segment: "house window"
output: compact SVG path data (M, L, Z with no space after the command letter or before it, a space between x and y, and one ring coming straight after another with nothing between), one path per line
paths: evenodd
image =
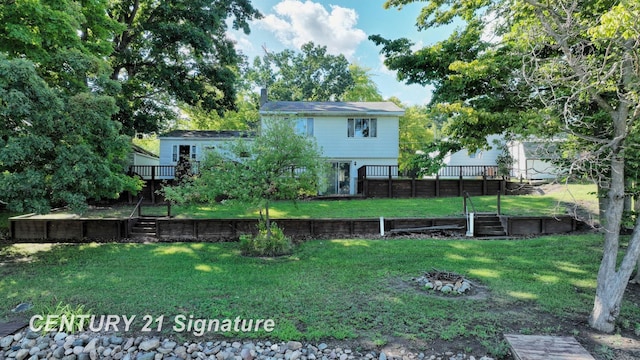
M173 162L177 162L178 160L178 145L173 145L172 156L172 160Z
M481 151L476 151L474 152L468 152L468 157L472 159L476 159L476 158L480 159L482 158L481 154L482 155Z
M295 132L300 135L308 137L312 137L314 134L314 119L312 118L300 118L296 120L295 125Z
M191 160L196 160L197 151L197 147L194 145L192 146L191 147L191 151L190 156Z
M377 137L377 119L359 118L351 118L347 120L348 130L348 137L364 137L366 138Z

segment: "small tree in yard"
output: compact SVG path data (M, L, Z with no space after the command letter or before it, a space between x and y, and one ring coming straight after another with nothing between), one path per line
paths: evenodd
M314 139L296 133L293 121L276 118L269 120L268 124L264 126L260 135L253 140L236 141L223 148L207 153L200 167L200 175L178 186L165 188L165 195L168 200L180 203L197 202L213 203L222 198L226 201L237 202L251 206L259 206L266 222L261 225L264 241L270 242L276 228L271 221L269 209L271 201L282 200L294 200L306 195L315 195L319 191L325 178L326 162L321 157L321 151Z

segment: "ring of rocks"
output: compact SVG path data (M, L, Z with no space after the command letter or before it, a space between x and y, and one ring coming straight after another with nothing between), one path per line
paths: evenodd
M411 278L412 283L419 288L440 295L450 296L457 295L464 295L471 294L474 287L473 283L459 274L453 272L443 271L436 269L431 270L433 271L427 272L420 276Z

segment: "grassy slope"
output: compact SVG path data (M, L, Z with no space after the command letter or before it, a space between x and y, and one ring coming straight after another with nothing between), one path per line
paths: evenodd
M325 201L321 200L292 202L286 201L276 202L271 205L271 216L275 218L376 218L382 216L387 218L410 217L442 217L459 216L463 214L463 200L459 197L447 198L378 199ZM550 193L545 195L509 196L502 196L502 213L512 215L549 215L566 214L566 203L593 203L596 199L592 192L595 188L589 185L571 185L569 189L562 186L555 186ZM179 206L174 206L171 212L179 218L221 218L258 217L258 210L254 208L247 209L244 205L231 202L226 204ZM497 196L478 196L471 199L477 212L493 212L497 210ZM93 211L85 215L90 217L127 216L131 213L133 205ZM156 207L143 207L143 214L166 214L166 205Z
M74 306L82 304L96 314L117 314L136 315L138 319L134 328L141 328L143 315L166 316L168 325L176 314L192 315L196 318L273 318L276 322L275 332L248 335L286 340L299 339L363 338L382 343L392 336L420 341L449 340L457 346L472 338L482 342L488 349L501 343L503 332L553 332L554 323L529 312L519 312L522 307L556 315L571 320L583 320L591 309L601 248L600 235L554 236L522 241L354 240L321 240L304 243L292 256L275 260L240 257L237 243L119 244L64 246L44 246L39 253L36 245L16 245L1 249L0 256L4 258L31 252L32 263L18 262L5 265L0 283L0 297L9 300L0 304L0 318L9 316L11 307L26 301L34 303L37 309L60 302ZM461 273L489 288L490 299L448 301L426 296L407 285L405 281L433 268ZM621 318L640 326L640 310L632 304L625 304Z

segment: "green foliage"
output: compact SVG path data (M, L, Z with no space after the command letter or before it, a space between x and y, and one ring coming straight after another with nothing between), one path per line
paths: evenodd
M212 203L221 198L228 198L228 202L238 202L247 206L259 206L265 209L268 230L270 226L269 205L273 200L296 199L304 196L315 195L322 189L327 165L321 157L321 152L314 138L297 134L292 120L273 118L267 120L260 135L249 141L244 140L230 143L226 147L207 153L200 165L200 175L178 186L165 187L165 198L178 203L198 202L203 203Z
M265 222L261 220L258 225L258 232L256 236L244 234L240 236L240 248L243 255L250 256L278 256L291 254L293 249L291 240L282 231L275 222L271 222L269 230Z
M123 27L115 20L107 16L107 8L109 4L107 0L89 1L55 0L41 1L11 1L3 5L0 14L0 52L7 54L11 58L25 58L38 65L37 70L40 76L52 87L61 89L71 95L88 90L88 84L91 83L93 91L111 92L115 85L109 78L111 71L105 58L113 52L111 40L115 33L122 31Z
M422 147L421 151L413 155L408 162L407 167L409 169L413 169L418 177L435 175L444 165L444 158L450 153L455 152L461 149L461 145L458 143L445 140L436 140Z
M123 170L130 147L129 138L119 134L120 126L110 118L117 111L112 97L83 92L73 96L67 96L50 88L38 75L33 64L24 60L9 60L0 57L0 148L0 199L8 203L9 209L18 212L48 212L52 206L69 206L77 211L83 211L88 199L115 198L124 190L136 191L141 186L137 181L126 176Z
M267 53L261 58L255 57L252 68L248 69L247 77L254 86L269 89L269 98L276 101L338 101L342 100L346 92L356 84L349 70L349 63L343 55L328 55L326 46L316 46L312 41L303 45L300 54L288 49L278 53ZM365 81L361 77L360 81Z
M216 111L208 111L199 107L184 106L182 110L189 117L178 119L172 130L195 130L237 130L241 131L255 129L259 124L260 118L258 108L251 102L239 96L236 102L237 106L237 110L227 110L221 115Z
M59 302L54 306L45 305L35 310L42 317L34 321L35 328L42 328L42 332L45 333L45 329L60 329L62 322L62 318L69 319L73 319L70 329L65 328L65 330L72 333L88 329L88 319L79 316L86 316L91 315L92 311L90 310L85 310L84 305L78 305L74 307L69 304L63 305L63 302Z
M342 97L342 101L356 101L354 102L365 101L372 102L383 101L383 98L378 89L376 84L369 73L371 69L354 64L349 64L349 71L353 79L353 83L346 91Z
M415 153L419 151L430 153L426 150L434 139L434 131L437 126L434 122L427 108L420 106L412 106L405 109L405 114L399 118L399 165L401 170L410 170L416 166L415 161L416 157L421 157Z
M236 74L234 69L240 61L233 44L224 34L228 27L227 18L231 18L233 28L249 32L249 21L260 17L259 12L247 0L225 0L213 2L209 0L184 0L167 2L123 0L110 3L109 16L117 20L125 27L124 31L113 38L114 51L110 58L113 69L112 77L121 80L122 90L117 99L119 110L116 118L124 124L124 129L127 133L156 131L168 122L176 119L178 115L172 107L176 102L200 107L206 111L218 110L221 115L225 110L234 109Z

